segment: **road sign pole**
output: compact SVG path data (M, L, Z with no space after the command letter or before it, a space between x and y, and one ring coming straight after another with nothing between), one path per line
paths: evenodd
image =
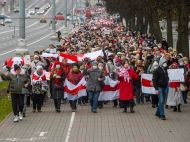
M20 10L19 15L20 13L19 18L19 36L21 39L25 39L25 0L19 0L19 8Z

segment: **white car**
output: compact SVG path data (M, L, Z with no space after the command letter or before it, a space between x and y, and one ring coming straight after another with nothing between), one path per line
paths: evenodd
M35 15L35 9L30 9L28 12L28 14L33 15Z
M12 20L10 16L6 16L4 22L7 23L12 23Z
M45 13L45 10L44 9L40 9L37 13L39 15L41 15Z

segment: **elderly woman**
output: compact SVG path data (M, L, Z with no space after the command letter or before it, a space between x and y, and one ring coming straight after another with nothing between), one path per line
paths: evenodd
M183 105L183 98L182 94L180 90L180 82L170 82L169 85L169 90L167 100L167 105L169 106L173 106L174 110L172 111L177 112L175 111L181 112L180 106L181 106L182 103ZM178 68L178 64L175 62L168 68L172 69L176 69Z
M120 81L119 86L119 99L121 104L124 109L124 112L128 112L127 111L128 106L130 108L130 112L133 113L134 113L134 110L133 109L135 104L134 101L133 84L133 80L137 80L138 79L138 75L137 74L133 69L134 68L130 67L128 59L127 61L126 59L123 63L123 67L120 68L118 73L119 81Z
M41 111L43 96L43 90L44 92L46 87L47 89L47 82L46 78L45 73L42 66L38 65L36 68L36 70L32 75L32 90L33 96L32 94L33 106L33 113L37 112L36 111L36 108L38 112L42 112Z
M63 85L65 78L65 74L62 68L61 67L61 62L57 62L59 61L55 62L54 67L51 73L52 89L52 97L54 100L54 104L56 112L58 112L59 114L61 105L61 100L63 97Z
M68 82L69 80L72 84L77 85L80 81L82 78L82 74L79 69L79 66L76 64L74 64L71 70L67 76ZM72 111L75 112L77 108L76 103L77 105L77 97L72 97L70 98L71 97L67 98L69 100Z

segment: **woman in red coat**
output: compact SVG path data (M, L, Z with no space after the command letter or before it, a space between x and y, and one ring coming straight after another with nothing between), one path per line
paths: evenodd
M120 83L119 86L119 99L121 104L124 109L124 112L127 112L127 108L130 107L130 112L133 113L134 113L134 112L133 108L135 104L134 101L133 83L134 78L136 80L138 79L138 75L137 74L129 64L129 61L126 60L123 65L123 67L119 69L119 73L118 74Z

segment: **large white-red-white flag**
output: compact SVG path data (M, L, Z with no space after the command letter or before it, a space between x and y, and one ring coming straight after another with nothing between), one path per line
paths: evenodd
M83 77L80 82L76 85L72 84L71 82L66 79L64 85L64 97L68 99L69 100L75 100L80 97L88 95L87 94L86 88L87 84L87 83L84 77ZM107 75L106 78L104 82L105 84L101 93L100 92L99 100L101 101L118 99L119 95L119 81L115 80L113 80L109 77Z
M95 52L88 53L81 55L73 55L65 53L60 53L60 57L66 58L74 62L78 62L83 60L84 58L88 58L92 60L95 60L97 57L102 56L103 56L103 54L102 50L97 50L99 51L93 51Z
M155 88L152 86L152 81L153 75L151 74L142 74L141 79L142 86L141 84L142 88L142 92L146 94L156 94Z

